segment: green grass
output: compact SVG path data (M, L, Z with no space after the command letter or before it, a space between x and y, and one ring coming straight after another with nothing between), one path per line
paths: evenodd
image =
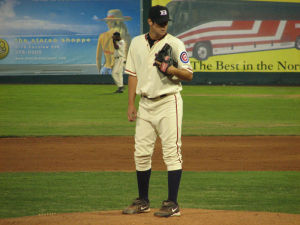
M76 136L81 135L128 135L133 133L134 129L134 124L127 122L127 99L125 95L120 95L112 94L115 89L114 86L99 85L95 86L91 85L1 85L0 88L0 136L36 136L59 135L72 135Z
M104 210L121 210L131 202L137 195L136 176L134 172L62 172L58 173L0 173L0 218L16 217L51 213L80 212ZM296 172L184 172L179 195L179 200L181 208L194 208L232 210L263 211L300 214L300 173ZM159 208L161 201L167 197L167 172L155 171L152 175L150 182L150 199L152 208Z
M111 94L116 88L112 85L0 85L0 137L11 136L44 136L53 135L57 136L106 135L133 135L135 124L127 122L127 92L121 95ZM300 135L300 87L250 87L228 86L184 86L182 92L184 103L183 135ZM0 218L15 217L50 213L79 212L119 209L125 208L137 194L137 189L135 173L109 172L62 172L58 173L0 173ZM278 212L300 214L300 172L184 172L179 195L180 207L187 208L219 209ZM154 171L151 180L150 196L152 207L158 208L167 195L167 181L166 172Z
M57 135L70 136L123 135L133 135L135 124L127 122L127 90L123 95L111 94L117 88L113 85L0 85L0 136L40 136ZM184 103L183 135L300 135L300 87L268 87L212 86L184 86L182 92Z
M300 96L296 97L290 97L299 95L300 88L272 87L207 87L203 89L205 96L201 96L201 89L198 89L200 96L195 96L198 87L190 87L183 92L185 103L185 118L184 122L185 130L185 135L276 135L300 135Z

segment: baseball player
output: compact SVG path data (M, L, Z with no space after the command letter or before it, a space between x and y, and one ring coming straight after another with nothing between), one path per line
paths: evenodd
M118 89L114 92L117 93L123 93L124 90L123 81L124 64L126 59L125 54L125 42L121 37L119 32L115 32L113 35L113 42L115 50L114 53L114 65L112 71L112 76L116 85L118 86Z
M161 209L153 214L159 217L180 216L180 211L177 199L182 171L181 138L181 133L183 110L183 104L180 92L182 88L180 81L185 80L190 81L193 77L193 73L185 47L182 41L167 33L169 17L169 12L166 7L157 5L150 8L147 21L150 28L149 33L135 37L132 41L128 53L125 71L128 75L128 121L136 121L134 161L135 162L139 196L128 207L123 210L123 214L133 214L146 212L150 212L150 202L148 196L149 183L151 172L151 160L157 136L159 136L162 143L163 159L168 171L168 199L162 202ZM135 101L136 95L141 95L138 112L135 107Z

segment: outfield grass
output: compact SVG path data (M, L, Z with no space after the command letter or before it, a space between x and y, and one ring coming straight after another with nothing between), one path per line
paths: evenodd
M16 217L32 215L55 213L72 212L80 212L104 210L121 210L131 202L137 195L136 176L134 172L62 172L58 173L0 173L0 218ZM184 172L179 195L179 200L181 208L195 208L210 209L260 211L291 213L300 214L300 173L296 172ZM167 196L167 172L154 171L150 181L150 191L149 195L152 208L159 208L161 203Z
M60 135L68 136L125 135L133 135L135 124L127 122L127 91L123 94L112 94L115 89L114 85L0 85L0 136L37 136ZM300 135L300 87L251 87L229 86L185 86L182 92L184 103L183 135Z

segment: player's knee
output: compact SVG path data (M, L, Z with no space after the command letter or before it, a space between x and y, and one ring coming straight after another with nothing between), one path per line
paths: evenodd
M178 170L182 169L182 160L181 158L177 158L177 159L171 161L167 161L167 163L165 160L165 163L168 171Z
M137 170L139 171L143 171L147 170L151 168L151 159L152 155L151 154L139 153L135 152L134 156L136 167Z
M182 156L179 150L181 149L174 149L174 151L168 152L166 153L165 151L163 154L163 158L164 162L167 167L168 171L182 169Z

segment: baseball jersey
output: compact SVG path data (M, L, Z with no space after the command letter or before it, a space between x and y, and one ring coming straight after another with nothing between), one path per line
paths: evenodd
M114 53L114 57L117 58L121 57L124 58L125 58L125 52L126 44L124 40L123 39L119 41L118 40L117 45L120 47L117 49L115 49Z
M136 76L138 81L137 83L136 94L147 96L149 98L155 98L162 95L167 94L174 94L182 90L181 84L176 77L170 78L170 76L166 76L159 71L157 67L153 65L155 61L155 54L159 52L163 47L167 43L172 47L173 59L177 61L179 69L185 69L193 73L185 47L182 41L175 37L169 34L168 33L165 37L157 41L151 49L147 39L147 35L141 35L134 38L131 43L127 57L127 60L125 70L126 73L132 76Z

